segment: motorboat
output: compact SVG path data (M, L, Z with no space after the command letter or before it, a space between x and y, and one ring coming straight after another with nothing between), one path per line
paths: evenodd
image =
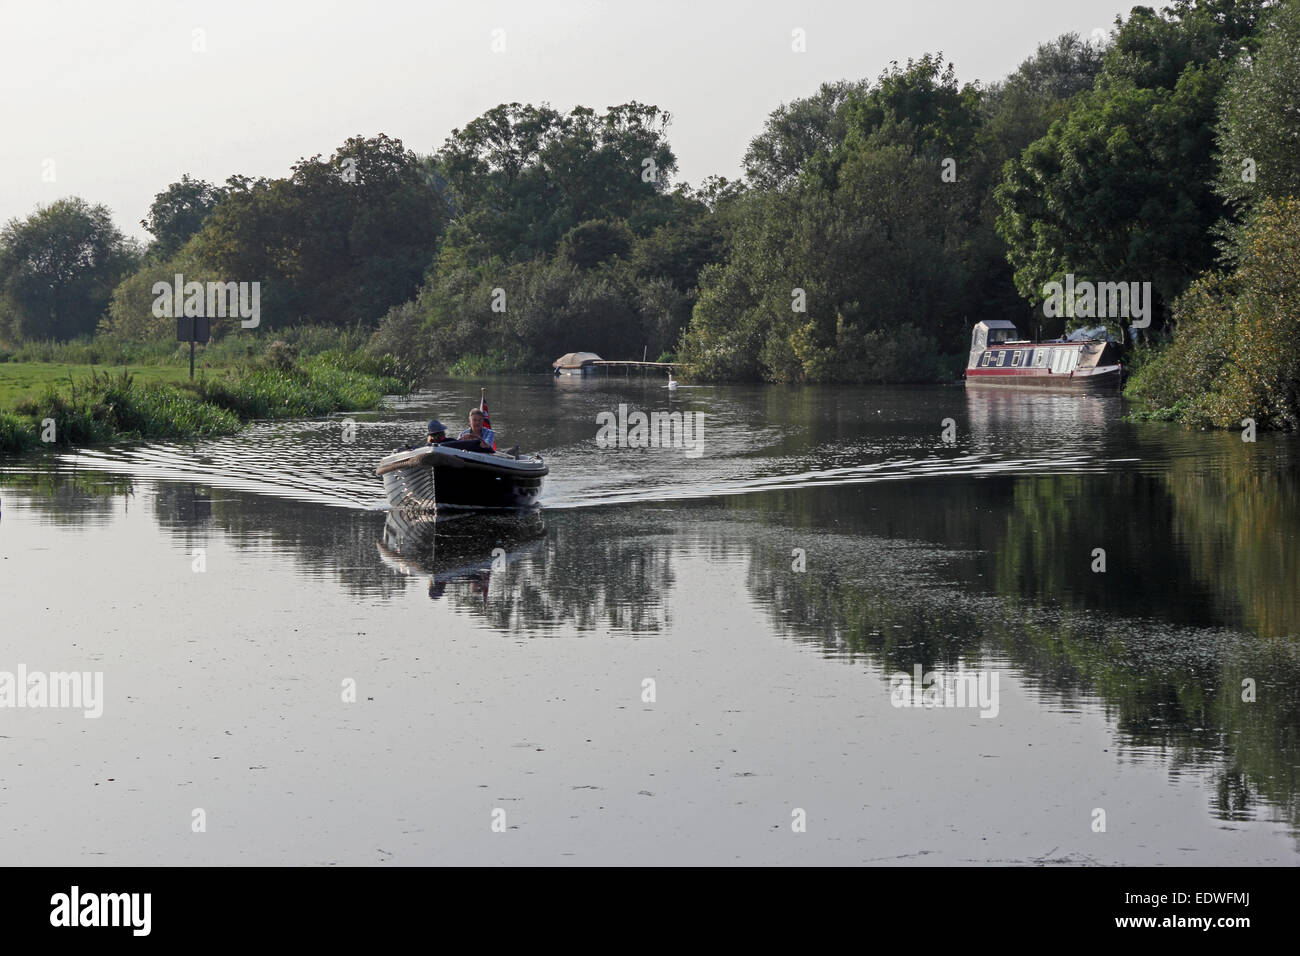
M438 444L408 449L400 449L381 459L375 473L383 478L386 496L393 508L409 511L425 511L466 508L473 509L530 509L538 506L543 480L550 470L540 455L525 457L492 451L478 451Z

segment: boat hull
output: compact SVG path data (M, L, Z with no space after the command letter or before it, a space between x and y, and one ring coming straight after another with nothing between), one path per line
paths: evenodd
M452 509L469 509L518 510L538 507L543 481L549 470L540 458L515 459L509 456L430 446L412 451L396 453L385 458L376 471L383 478L386 496L393 507L409 511L426 511Z
M537 506L544 473L534 476L511 475L498 473L484 473L474 469L442 465L436 465L430 469L433 473L435 500L440 508L528 509Z
M1118 388L1122 377L1122 366L1116 365L1091 369L1082 369L1067 373L1053 373L1047 370L1031 369L968 369L966 373L966 385L976 387L1082 390Z

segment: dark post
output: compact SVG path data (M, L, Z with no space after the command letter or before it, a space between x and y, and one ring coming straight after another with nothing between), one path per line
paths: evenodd
M210 337L210 320L206 317L193 317L177 316L177 341L188 341L190 345L190 380L194 379L195 359L195 347L197 342L207 342Z

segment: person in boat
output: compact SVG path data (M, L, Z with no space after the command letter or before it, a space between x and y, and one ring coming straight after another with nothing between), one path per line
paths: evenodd
M428 431L427 444L431 445L440 444L447 442L446 425L435 419L429 422L428 427Z
M469 418L470 426L455 439L447 439L444 431L439 433L442 437L435 442L434 432L430 432L429 444L438 444L453 449L483 453L496 453L496 436L494 430L486 425L486 417L480 409L472 409ZM518 444L504 454L518 459ZM430 423L432 429L433 424L442 425L436 421Z
M459 434L457 438L451 439L446 436L445 427L438 421L430 422L430 431L429 444L437 444L452 449L485 453L495 452L495 432L484 425L483 413L476 408L470 415L470 427ZM433 430L435 425L440 429L436 436Z
M460 433L457 440L464 441L476 440L480 443L479 450L496 451L496 438L494 430L485 425L485 416L481 408L473 408L469 414L469 427Z

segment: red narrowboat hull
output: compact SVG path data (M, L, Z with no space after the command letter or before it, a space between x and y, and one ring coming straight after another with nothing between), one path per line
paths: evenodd
M986 387L1093 389L1118 387L1122 377L1122 365L1113 365L1102 367L1076 370L1066 373L1053 373L1049 369L993 368L983 368L967 369L965 375L967 385Z

